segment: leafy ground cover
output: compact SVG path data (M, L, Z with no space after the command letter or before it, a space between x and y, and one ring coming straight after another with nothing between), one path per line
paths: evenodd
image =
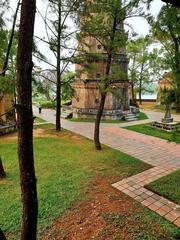
M147 185L146 184L146 189L147 188L154 192L158 193L158 194L163 196L177 203L178 204L180 204L180 170L178 170L174 172L153 182Z
M180 232L176 227L169 223L159 216L144 208L132 199L112 188L111 183L115 182L119 180L150 168L150 166L134 158L105 146L102 151L95 151L93 142L83 137L64 130L60 133L55 132L53 124L49 125L45 124L38 127L34 130L34 139L35 161L38 188L39 208L39 239L67 239L86 240L96 236L94 239L123 239L121 240L136 239L140 240L149 239L178 239ZM7 174L7 178L0 181L0 187L2 194L0 194L0 226L6 233L9 239L17 240L20 226L21 209L19 179L17 155L17 141L16 134L12 134L5 137L0 137L0 150L5 170ZM152 223L149 229L149 220Z
M123 128L127 128L126 129L141 133L152 136L164 139L169 141L173 141L177 143L180 143L180 136L179 132L168 132L164 130L158 129L150 125L146 124L140 124L142 125L137 125L125 127Z

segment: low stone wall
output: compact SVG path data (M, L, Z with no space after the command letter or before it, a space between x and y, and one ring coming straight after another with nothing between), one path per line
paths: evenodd
M0 136L11 133L16 131L16 125L14 124L10 124L12 125L0 125Z
M97 109L80 109L74 108L73 111L73 116L74 118L85 119L95 119L97 114ZM123 111L121 110L104 110L103 112L102 119L107 120L121 120L123 116Z
M160 122L153 122L151 125L154 127L168 131L180 130L180 124L179 122L175 122L167 123L162 122L158 121Z

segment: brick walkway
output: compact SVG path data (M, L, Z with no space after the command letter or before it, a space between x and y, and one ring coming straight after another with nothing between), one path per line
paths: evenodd
M170 143L164 140L157 138L134 132L119 127L123 124L101 124L101 128L100 135L102 143L128 154L154 166L154 167L146 171L133 176L113 184L113 188L114 187L141 203L143 205L154 211L176 225L180 227L180 206L144 188L144 185L156 180L171 173L176 170L180 169L180 146L174 143ZM92 123L79 123L71 122L66 120L62 120L62 124L63 128L64 128L92 139L94 126ZM55 121L55 112L52 110L43 110L41 115L39 115L37 110L38 109L34 108L34 114L52 123L56 122ZM147 122L147 120L141 121L134 123L137 124Z

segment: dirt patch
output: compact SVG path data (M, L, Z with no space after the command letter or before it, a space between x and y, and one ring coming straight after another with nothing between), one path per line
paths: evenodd
M33 136L36 137L54 137L52 138L59 137L64 137L65 135L64 133L60 132L61 133L56 133L55 130L52 134L49 130L41 128L37 128L39 129L34 129L33 132ZM15 133L13 133L1 136L0 139L1 140L16 140L17 138L17 132Z
M143 208L139 206L136 202L119 191L115 190L105 178L99 177L94 181L92 188L86 192L86 200L79 203L74 206L63 215L59 220L55 221L52 227L44 233L41 239L46 240L50 240L54 239L59 240L88 240L92 239L97 240L118 240L147 239L145 238L137 238L139 237L134 235L140 233L138 231L142 230L143 226L141 222L138 223L135 219L131 219L135 212L143 211ZM160 227L157 225L152 227L158 236ZM171 239L169 238L157 238L158 239ZM162 233L159 234L162 236Z
M78 135L77 136L74 132L73 134L71 134L70 138L73 144L80 144L85 143L85 142L82 136Z

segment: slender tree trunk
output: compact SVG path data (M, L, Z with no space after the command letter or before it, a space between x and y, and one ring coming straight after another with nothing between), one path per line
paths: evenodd
M143 81L142 76L144 69L144 62L141 67L140 77L139 82L139 104L142 105L142 83Z
M22 0L20 27L18 43L17 66L17 114L18 136L18 152L20 172L20 180L22 196L23 211L22 213L21 236L21 240L36 240L37 226L37 215L38 211L37 194L35 171L34 167L33 146L33 125L32 102L32 70L33 66L32 57L32 49L33 41L34 25L36 6L36 0Z
M100 130L100 123L104 108L106 97L106 87L107 89L108 83L106 83L104 87L105 89L101 90L101 96L100 103L98 109L97 115L96 116L94 132L94 141L96 150L101 150L101 145L99 136ZM110 54L109 53L108 57L106 69L106 76L108 77L110 73L111 64L112 60L112 55Z
M176 39L174 39L175 47L175 70L174 68L175 76L175 91L176 103L175 101L176 111L178 113L180 113L180 49L179 51L180 45L179 47L178 40Z
M142 78L140 76L139 89L139 104L142 105Z
M132 96L132 100L133 106L134 104L137 108L138 106L135 93L134 88L134 84L132 81L131 86Z
M18 12L20 5L20 0L19 0L17 4L17 5L14 17L12 28L10 38L8 45L6 56L5 61L4 63L2 73L4 77L8 68L8 65L9 57L12 45L14 36L15 28L17 18Z
M56 130L59 131L61 130L61 64L60 66L61 62L61 0L59 0L58 3L58 37L57 42L58 40L57 47L57 81L56 98Z
M94 141L96 150L101 150L101 145L99 136L100 130L100 123L104 108L106 97L106 91L109 84L108 84L111 67L112 59L112 53L110 50L107 56L107 62L105 75L107 79L104 85L104 89L101 90L101 96L100 103L98 109L97 115L96 116L94 132ZM117 28L117 19L115 15L113 22L112 30L111 43L113 45L115 37L115 35Z
M6 176L2 162L1 157L0 158L0 178L5 178ZM1 239L1 238L0 237L0 239Z
M104 107L105 103L106 95L105 93L101 93L101 97L99 106L98 111L96 117L95 125L94 134L94 139L96 150L101 150L100 137L99 139L100 127L100 123L103 112Z
M180 52L179 48L180 50L180 44L179 46L178 41L176 38L175 45L175 83L176 87L175 85L176 91L175 90L176 96L176 103L175 101L176 107L176 112L179 113L180 113Z
M177 84L176 95L176 104L175 102L176 106L176 112L179 113L180 113L180 84Z
M173 32L171 25L168 25L169 31L171 35L174 45L175 54L174 57L174 62L173 69L172 69L175 76L174 82L175 84L175 102L176 112L179 113L180 113L180 44L179 37L176 36Z
M0 230L0 239L2 240L6 240L6 238L1 229Z

